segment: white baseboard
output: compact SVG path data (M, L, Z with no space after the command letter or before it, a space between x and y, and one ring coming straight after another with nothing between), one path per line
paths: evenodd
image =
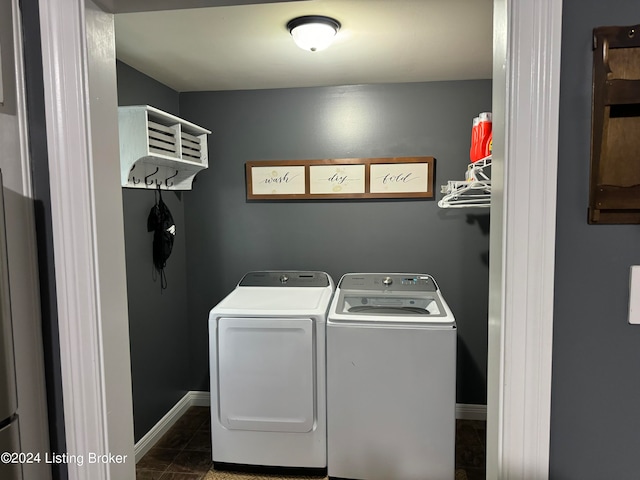
M190 407L195 406L209 406L210 402L210 397L209 392L193 391L189 391L170 409L156 425L135 444L135 457L136 463L147 453Z
M210 393L202 391L189 391L176 404L145 436L135 444L135 455L136 463L147 453L189 408L193 406L210 406ZM469 420L477 420L486 421L486 413L487 409L486 405L464 404L456 404L456 419Z
M465 420L475 420L486 421L487 411L487 405L469 404L456 404L456 419Z
M191 391L187 394L190 398L190 402L191 402L190 406L206 406L206 407L210 406L210 393L205 391Z

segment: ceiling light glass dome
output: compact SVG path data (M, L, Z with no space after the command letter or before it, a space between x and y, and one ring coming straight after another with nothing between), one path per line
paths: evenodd
M313 52L322 50L328 47L332 42L341 25L338 21L329 17L311 15L313 16L304 16L295 18L288 22L287 27L295 42L300 48Z

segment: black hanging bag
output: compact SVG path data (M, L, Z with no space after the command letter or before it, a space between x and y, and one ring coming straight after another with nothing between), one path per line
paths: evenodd
M149 232L154 232L153 239L153 263L160 275L161 283L161 289L166 289L167 285L164 269L167 261L171 253L176 232L175 224L171 212L163 201L159 187L156 194L156 202L149 214L147 222L147 227Z

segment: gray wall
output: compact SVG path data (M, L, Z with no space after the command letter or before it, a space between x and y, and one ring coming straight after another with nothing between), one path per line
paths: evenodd
M116 61L117 75L118 101L119 106L132 105L150 105L177 116L179 115L179 94L174 90L120 61Z
M186 247L183 193L165 191L161 196L169 208L176 223L177 233L173 249L165 270L168 284L168 288L162 292L152 261L152 233L147 232L147 217L155 202L154 190L131 189L123 188L123 196L129 320L130 328L131 358L134 416L134 432L136 441L146 434L175 404L190 389L186 373L189 369L189 344L187 316ZM175 115L179 114L179 100L178 93L118 61L117 65L119 105L129 105L148 104Z
M210 309L232 289L245 272L258 269L317 269L327 271L337 282L345 272L370 271L428 272L434 275L457 319L459 330L458 377L458 403L485 404L488 280L488 212L484 210L439 210L435 200L246 202L244 162L254 160L272 160L433 155L436 159L436 199L440 199L439 186L452 178L462 180L468 163L471 121L478 112L491 110L491 80L251 91L180 93L180 116L213 131L209 139L210 150L209 169L198 174L193 190L185 197L185 220L188 242L187 258L192 387L208 390L207 316Z
M640 400L640 327L627 325L629 266L640 263L640 225L587 225L590 141L592 57L592 28L599 26L636 24L640 22L639 3L626 0L564 0L560 106L560 136L559 157L553 364L550 473L551 480L579 479L591 480L634 478L640 470L640 415L638 411Z

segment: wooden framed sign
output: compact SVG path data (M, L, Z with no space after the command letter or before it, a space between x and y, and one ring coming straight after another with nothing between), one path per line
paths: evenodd
M434 172L435 159L431 157L394 157L392 158L362 158L307 160L269 161L254 161L245 163L246 173L247 196L248 200L331 199L416 198L433 198Z

